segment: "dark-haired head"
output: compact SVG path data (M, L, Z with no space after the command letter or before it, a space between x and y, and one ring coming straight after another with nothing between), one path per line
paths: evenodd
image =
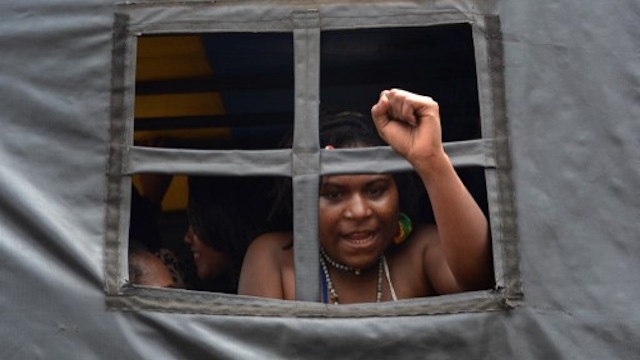
M336 148L354 148L363 147L382 146L386 145L383 140L379 137L369 118L360 113L354 112L341 112L320 117L319 141L322 148L329 146Z
M329 146L333 148L354 148L383 146L387 145L379 136L371 118L359 113L346 111L325 116L320 119L320 143L322 148ZM411 173L394 173L392 175L399 191L400 210L416 221L419 216L416 201L422 187L417 185L415 176Z
M260 196L268 185L263 178L207 177L191 176L188 180L189 193L188 210L189 222L196 234L206 243L216 249L228 255L235 260L241 261L250 242L257 235L265 230L264 218L267 212L265 202L260 200Z
M250 242L258 235L266 229L265 220L267 215L266 206L260 199L265 187L271 184L260 178L244 177L189 176L188 180L189 192L188 210L189 228L186 233L184 241L196 255L193 264L199 279L197 287L201 289L235 294L242 260Z
M319 120L319 140L321 148L354 148L384 146L387 145L379 136L370 117L357 112L346 111L323 114ZM418 179L411 173L398 173L392 175L399 189L400 201L400 209L413 219L425 217L418 208L416 202L426 202L426 194L421 186L417 186ZM274 206L270 218L271 222L279 224L274 227L278 230L290 230L292 226L292 191L290 178L285 181L280 181L276 184ZM291 135L284 141L285 146L291 146L292 140Z

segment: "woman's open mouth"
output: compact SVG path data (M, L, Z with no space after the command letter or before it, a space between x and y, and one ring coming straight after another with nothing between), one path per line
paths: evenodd
M365 247L370 245L374 243L376 239L376 232L372 231L358 231L356 232L352 232L341 235L341 238L345 241L351 246L358 247Z

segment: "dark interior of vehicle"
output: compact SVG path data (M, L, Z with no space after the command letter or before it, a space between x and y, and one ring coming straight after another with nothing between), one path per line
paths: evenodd
M283 137L292 129L294 117L294 53L292 33L204 33L200 34L145 35L138 38L134 135L136 145L197 149L269 149L278 147ZM433 97L440 105L444 141L458 141L481 138L481 133L473 39L470 25L457 24L424 27L353 29L321 32L320 83L320 112L355 111L367 114L383 89L398 88ZM186 182L177 173L161 204L158 223L163 243L177 252L188 263L189 252L181 241L187 224L186 208L187 194ZM487 206L483 168L457 169L467 186L486 212ZM141 188L140 182L134 176L134 184ZM140 220L132 217L132 224ZM231 192L243 189L227 189Z

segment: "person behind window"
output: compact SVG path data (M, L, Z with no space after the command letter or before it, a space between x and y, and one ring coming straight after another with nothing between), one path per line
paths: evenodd
M370 174L322 176L319 193L319 230L322 301L335 304L374 302L435 295L490 288L493 282L489 230L486 217L457 175L442 146L439 107L432 98L397 89L383 91L370 113L380 138L411 164L425 188L431 203L435 224L412 224L410 217L401 213L401 191L394 177L388 174ZM291 232L271 232L259 236L249 247L242 268L239 287L239 294L290 300L295 299L294 257ZM374 131L368 131L361 120L347 117L336 117L320 123L320 144L326 149L374 146L382 144Z
M143 245L132 240L129 247L128 261L129 271L129 283L136 285L141 285L159 287L177 287L170 271L163 261Z
M187 276L183 265L179 260L172 249L167 248L163 246L159 228L158 216L161 212L161 197L155 199L142 195L136 187L132 185L132 193L129 235L130 243L130 251L134 251L134 259L139 261L150 260L147 256L145 260L138 252L142 252L141 248L150 253L164 263L165 266L169 271L173 280L173 287L182 288L188 288ZM149 174L145 174L143 179L145 184L149 184L164 176L160 176ZM134 270L137 265L133 264ZM165 276L162 273L159 277Z
M188 229L183 239L192 252L194 265L200 282L197 290L204 290L236 294L240 267L249 243L258 235L265 231L267 214L265 201L260 200L266 195L266 187L271 183L258 178L216 177L191 176L188 180L189 195L188 208Z

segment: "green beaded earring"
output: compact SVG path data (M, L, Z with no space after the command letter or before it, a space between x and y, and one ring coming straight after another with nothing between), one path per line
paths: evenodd
M406 240L410 234L412 230L412 222L410 218L404 213L400 213L398 230L396 234L393 239L393 241L397 246Z

